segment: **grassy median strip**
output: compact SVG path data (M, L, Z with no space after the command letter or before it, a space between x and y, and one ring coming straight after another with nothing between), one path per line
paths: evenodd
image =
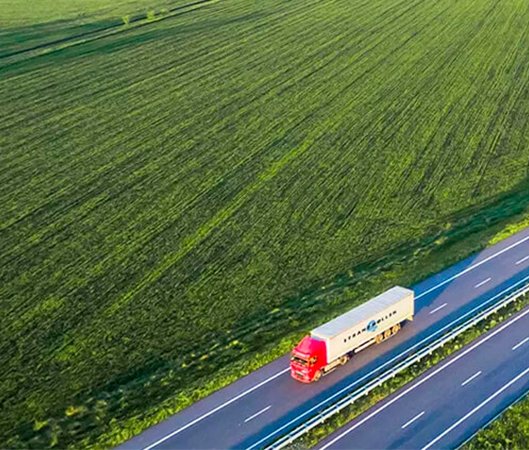
M509 318L529 305L529 294L516 300L481 322L464 332L453 340L403 371L390 380L373 390L368 394L336 414L320 425L309 431L286 448L290 450L295 450L314 446L322 439L345 425L349 422L410 382L428 370L499 324ZM521 424L524 418L522 414L518 413L515 418ZM476 440L476 445L469 450L499 447L483 447L478 445ZM527 437L518 436L519 442L527 442ZM488 440L481 437L477 439ZM528 408L525 412L529 412Z

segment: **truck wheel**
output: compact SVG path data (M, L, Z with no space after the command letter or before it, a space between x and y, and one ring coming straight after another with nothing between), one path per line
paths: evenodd
M397 324L392 327L392 334L396 334L400 329L401 328L400 324Z
M315 374L313 380L315 382L316 382L321 378L322 374L322 373L319 369Z
M346 355L345 355L340 358L340 365L344 365L349 361L349 357Z

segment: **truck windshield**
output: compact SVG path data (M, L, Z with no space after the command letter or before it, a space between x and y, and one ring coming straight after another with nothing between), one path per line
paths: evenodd
M304 366L308 366L308 361L305 360L296 356L292 356L291 359L291 361L293 361Z

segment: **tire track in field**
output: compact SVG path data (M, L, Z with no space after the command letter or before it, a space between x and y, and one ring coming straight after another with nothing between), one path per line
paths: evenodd
M391 54L377 62L377 65L365 71L358 79L353 81L353 83L361 79L372 71L379 64L389 57L395 52L403 48L429 26L434 21L440 18L446 11L446 8L424 25L424 27L419 30L396 49L392 50ZM371 177L370 178L364 190L367 196L372 192L374 187L378 185L378 181ZM364 127L366 130L371 129L375 129L381 119L379 115L371 120L370 124ZM363 146L362 142L366 145L368 137L366 137L372 133L366 131L364 134L363 141L356 141L356 146ZM392 136L395 136L400 128L400 122L396 122L392 125L394 129ZM371 220L380 220L378 219L371 216ZM342 91L343 94L351 85ZM380 94L383 96L378 100L382 100L384 94ZM402 116L400 120L406 120ZM322 199L321 204L325 203Z
M218 188L218 182L204 191L198 193L191 199L189 203L179 207L174 207L173 210L176 216L170 215L172 221L165 223L157 223L138 238L134 239L131 244L127 246L126 251L120 250L119 249L109 253L94 266L90 263L94 262L89 260L83 265L88 266L89 270L86 275L91 283L97 283L99 278L107 275L101 269L111 261L114 265L118 265L125 260L132 254L147 246L161 234L166 230L174 226L174 222L195 206L205 197ZM75 215L75 218L79 221L88 216L96 209L116 197L126 189L130 188L132 184L122 189L114 195L110 197L105 197L102 202L96 204L93 209L87 210L83 215ZM41 240L42 243L53 240L53 238L61 235L71 224L69 223L54 231L54 233ZM80 285L63 285L61 289L65 289L61 296L68 296L85 284L83 281ZM235 173L241 171L245 170L244 165L256 155L252 153L234 167L231 172ZM20 314L24 304L19 304L17 309L12 311ZM28 248L22 253L29 253L34 248ZM257 153L265 152L267 148L259 149ZM13 255L13 261L21 254ZM9 266L10 262L8 261L2 266ZM134 184L141 182L143 180L137 180ZM132 204L128 209L135 208ZM7 284L4 284L4 289L7 289ZM77 315L82 316L81 310ZM56 245L53 241L50 245ZM28 299L28 303L31 303L31 299Z
M397 122L393 125L394 130L395 130L392 134L392 136L396 136L396 132L397 134L399 127L400 129L400 124L401 123ZM401 121L406 120L408 119L404 117L405 115L403 112L401 115ZM413 99L411 100L412 104L415 103L415 99ZM369 218L373 220L379 220L372 217ZM322 201L323 202L318 202L321 204L324 202ZM448 24L444 27L446 28L448 25ZM352 208L350 212L351 214L352 210ZM391 137L388 139L391 140ZM413 68L409 70L411 71ZM359 183L362 184L364 183ZM389 183L384 183L387 184ZM446 22L448 22L447 20ZM391 84L390 82L389 84ZM366 134L368 134L367 132ZM390 182L389 184L391 184ZM337 195L339 195L338 193ZM368 127L369 129L369 126Z
M443 61L439 68L436 67L434 72L431 77L425 77L421 83L426 90L433 79L438 79L440 74L446 69L450 71L454 61L460 59L463 54L471 45L470 41L465 41L465 45L457 45L453 50ZM436 165L431 164L422 178L422 181L416 184L415 191L416 193L425 188L427 184L431 185L431 178L436 167L441 167L448 170L451 166L445 162L439 161ZM441 127L436 125L434 133L432 133L426 143L423 147L424 151L420 153L419 157L415 162L411 169L417 167L421 160L425 160L427 155L426 150L439 135L441 131ZM448 108L444 114L439 119L439 124L446 123L446 119L453 113L452 108ZM445 151L439 158L444 159L448 157ZM413 170L407 169L408 176L411 176ZM406 177L403 177L401 183L407 183ZM476 39L476 34L474 34L472 39ZM452 129L458 128L455 125ZM409 201L413 203L411 197ZM457 90L454 94L458 94ZM419 93L422 90L418 89Z
M488 170L497 155L497 149L500 139L505 133L507 128L505 125L514 107L519 100L521 94L527 86L528 81L526 78L522 83L518 83L518 88L514 92L508 91L504 92L501 97L493 102L499 106L491 118L486 131L476 149L473 159L479 164L478 175L478 179L472 192L473 196L478 195L488 174ZM502 75L505 69L514 66L516 60L520 57L520 53L519 49L524 47L519 43L527 43L528 29L526 26L518 39L517 45L512 45L510 41L505 47L510 48L496 70L494 82L489 90L491 92L499 92L499 83L504 79ZM482 149L489 148L489 154L487 159L483 158L483 151L481 151L481 157L477 159L477 154ZM504 27L508 31L511 23L517 16L518 12L515 12ZM488 141L494 130L497 130L491 143L487 145Z
M417 92L429 90L434 80L440 78L441 74L449 72L455 61L462 58L462 56L472 45L472 41L478 37L475 33L470 40L465 40L464 45L460 42L443 60L440 66L432 70L432 75L424 78L421 83L422 86L417 89ZM438 120L438 124L423 147L423 151L419 153L419 157L411 167L407 170L407 175L402 178L401 186L409 182L409 178L422 161L427 161L427 157L429 156L428 149L440 135L448 119L453 113L453 108L449 107ZM410 210L417 204L419 198L423 198L419 194L423 192L427 185L431 183L431 179L436 167L448 167L449 165L440 162L437 164L430 164L419 183L415 183L414 193L408 201ZM445 103L451 105L455 104L454 97L450 97L451 101L447 98ZM454 96L460 96L465 95L454 88ZM483 13L487 18L492 11ZM439 88L434 88L431 92L439 91ZM414 67L410 69L410 73L417 68ZM445 27L447 31L451 29L450 27ZM465 13L461 10L460 15ZM492 9L496 7L496 3Z
M153 282L159 278L170 268L185 256L195 247L206 238L216 229L222 229L227 220L260 188L261 184L269 181L275 177L282 169L307 151L315 140L317 140L324 132L318 130L312 133L312 137L308 139L301 146L286 154L282 158L275 162L262 173L257 180L243 188L242 190L233 201L215 214L213 218L206 223L199 227L197 231L191 236L184 240L182 248L178 252L167 257L164 260L155 270L147 275L138 283L124 296L115 302L105 311L105 315L114 313Z
M491 33L490 27L494 27L495 23L489 22L495 18L493 13L501 4L499 1L494 3L487 15L482 19L478 25L479 32L476 32L466 46L461 54L471 52L475 48L483 49L483 44L490 40L489 36ZM435 177L430 180L428 187L428 192L433 196L435 192L439 190L440 186L445 182L444 174L450 171L451 164L450 163L449 152L445 152L438 157L437 167L440 168L437 172ZM444 146L449 145L449 141L458 137L459 140L466 140L469 135L474 131L471 126L464 127L462 131L463 134L458 136L457 132L461 127L459 122L452 126L446 142ZM485 133L484 129L476 135L485 136L480 141L485 142L488 137ZM446 67L451 68L455 59L446 63ZM480 153L479 162L484 162L483 154ZM482 145L481 142L475 151L474 155L478 154L478 150ZM476 94L475 99L482 98L482 95ZM467 115L469 106L464 107ZM494 50L494 44L489 47ZM486 26L488 20L488 25Z
M5 54L0 54L0 69L27 59L82 44L90 42L119 33L125 32L177 16L197 10L201 7L216 3L223 0L198 0L189 4L169 9L167 14L151 19L142 16L130 19L128 27L121 23L108 27L83 33L75 36L61 39L51 42L42 44L26 49Z

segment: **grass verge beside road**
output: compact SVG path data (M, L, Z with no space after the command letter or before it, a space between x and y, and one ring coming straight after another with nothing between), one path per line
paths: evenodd
M488 426L481 430L470 440L461 446L459 450L501 450L507 448L511 450L524 450L529 449L529 395L526 396L506 410L495 420Z

